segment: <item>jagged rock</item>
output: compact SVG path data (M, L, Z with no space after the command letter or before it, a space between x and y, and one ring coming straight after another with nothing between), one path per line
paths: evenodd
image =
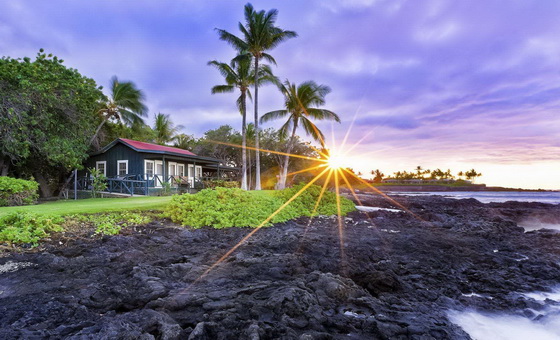
M184 229L162 220L123 235L98 239L79 239L61 247L55 239L40 252L15 253L0 259L0 279L0 338L233 339L263 340L268 339L469 339L468 335L446 318L448 309L474 308L489 311L519 311L531 317L538 317L541 304L518 298L517 292L543 290L558 284L560 275L560 233L542 231L524 232L517 224L529 217L555 224L560 215L560 205L507 203L483 204L475 200L453 200L440 197L398 197L396 203L377 196L361 195L362 204L401 209L406 206L407 212L376 211L368 213L352 212L346 219L341 251L337 219L332 217L302 218L261 230L206 276L201 275L251 230L245 228L215 229ZM14 263L26 263L14 270Z

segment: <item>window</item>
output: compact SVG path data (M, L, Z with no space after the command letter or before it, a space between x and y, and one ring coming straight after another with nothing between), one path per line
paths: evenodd
M150 161L146 160L145 163L145 173L148 178L151 178L154 174L154 161Z
M120 176L124 176L128 174L128 160L118 160L117 163L117 175Z
M195 169L195 174L197 179L201 179L202 175L202 167L200 166L196 166Z
M178 175L181 176L185 176L184 165L185 164L179 164L177 165Z
M106 161L97 161L96 164L96 169L101 172L105 177L106 175Z
M169 173L168 174L169 176L173 176L177 175L176 170L177 163L171 162L169 162L169 166L168 169Z
M194 177L194 165L192 164L188 164L188 177L190 178Z
M155 174L159 176L163 176L163 162L161 161L155 161L156 171L156 173Z

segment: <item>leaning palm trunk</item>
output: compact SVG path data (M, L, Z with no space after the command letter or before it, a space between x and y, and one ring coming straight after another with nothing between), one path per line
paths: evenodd
M259 137L258 100L258 76L259 72L258 65L258 57L255 57L255 80L254 84L255 88L254 101L254 110L255 132L255 145L256 151L255 160L256 164L255 175L255 190L261 190L260 162Z
M247 160L246 137L246 102L245 93L242 93L242 170L241 189L246 190L248 189L247 180Z
M289 155L291 152L293 148L295 141L295 135L297 127L297 123L295 121L294 124L291 137L288 143L287 152L286 150L287 155L285 156L283 164L281 167L279 176L279 180L277 184L277 189L280 190L286 188L286 184L288 172L289 164Z
M106 118L103 118L102 122L100 123L91 139L90 138L89 146L91 146L97 137L102 127L103 127L107 120Z

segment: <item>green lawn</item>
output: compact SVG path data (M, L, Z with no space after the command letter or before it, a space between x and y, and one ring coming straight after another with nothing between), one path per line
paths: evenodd
M166 196L162 197L139 197L117 198L98 198L92 199L64 200L33 205L13 207L0 207L0 217L15 211L27 211L39 214L57 215L62 216L76 214L100 213L104 212L128 210L162 210L171 199L171 196Z

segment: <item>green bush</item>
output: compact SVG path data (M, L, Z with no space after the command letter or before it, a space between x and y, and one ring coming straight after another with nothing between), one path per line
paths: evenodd
M38 197L37 191L38 189L38 183L34 181L19 179L4 176L0 176L0 206L7 206L31 204L35 203Z
M186 194L174 196L165 210L164 214L176 223L197 228L204 226L211 226L215 228L238 227L257 227L270 216L302 188L304 184L271 194L263 192L249 192L235 188L227 188L205 189L194 195ZM273 217L267 225L286 221L301 216L311 216L322 187L312 185L297 198ZM336 194L326 191L318 208L317 214L330 215L337 214ZM354 204L346 198L341 197L341 211L343 215L355 209Z
M62 231L61 225L64 221L64 219L60 217L55 217L24 212L15 212L0 218L0 242L16 243L31 243L36 245L39 240L47 236L52 232L58 232Z
M312 216L316 204L320 195L322 188L316 185L311 185L289 204L298 216ZM323 194L315 215L333 215L338 214L336 194L330 191L326 190ZM274 192L274 195L278 197L283 201L287 201L300 191L306 184L302 183L289 188ZM340 197L340 201L341 215L346 215L347 213L355 210L355 206L353 202L344 197Z
M218 187L229 188L238 188L240 187L239 182L235 181L217 180L205 180L204 182L203 180L204 188L211 189L213 189Z
M216 228L222 228L238 226L245 226L256 227L277 210L283 203L280 199L269 195L258 195L236 188L224 188L218 187L214 189L205 189L195 194L174 195L164 214L176 223L197 228L204 226L212 226ZM272 223L282 222L297 216L289 209L285 209L271 219Z

